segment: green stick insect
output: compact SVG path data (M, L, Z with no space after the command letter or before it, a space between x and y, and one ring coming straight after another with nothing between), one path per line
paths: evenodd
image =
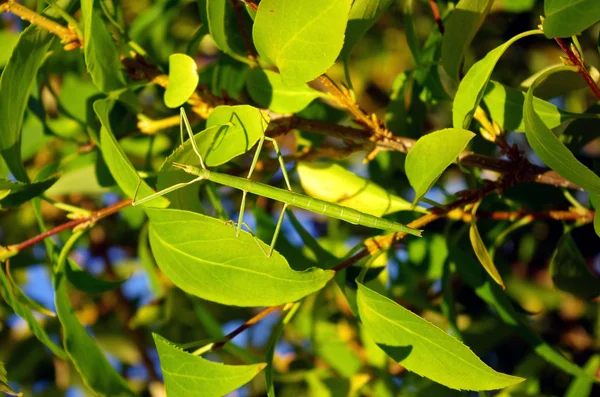
M333 203L321 200L292 191L289 179L279 147L275 139L266 136L264 132L258 143L253 160L246 178L239 177L208 170L197 146L188 120L183 108L181 108L180 117L180 130L183 142L183 123L185 125L192 147L200 162L200 167L173 162L172 166L196 177L188 182L178 183L139 200L135 200L141 181L137 185L133 200L132 205L140 205L155 198L203 180L207 180L243 191L238 221L236 225L236 237L239 236L243 223L243 218L247 194L251 193L284 203L283 208L278 220L269 250L265 253L267 257L271 256L280 230L286 209L290 206L299 208L354 224L383 230L391 232L401 232L421 237L421 231L390 220L364 213L354 209ZM265 140L272 143L275 149L288 191L250 180L252 174L258 161Z

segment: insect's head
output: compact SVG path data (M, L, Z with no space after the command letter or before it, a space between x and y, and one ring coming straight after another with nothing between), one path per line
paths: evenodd
M187 173L198 176L203 177L204 179L208 178L206 174L207 170L202 168L196 167L191 165L174 162L172 164L173 167L178 168L182 170Z

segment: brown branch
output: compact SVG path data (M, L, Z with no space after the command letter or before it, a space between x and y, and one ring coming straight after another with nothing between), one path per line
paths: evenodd
M217 350L221 348L235 337L247 329L251 327L257 323L268 315L277 310L284 307L284 304L279 306L274 306L268 307L256 315L234 330L228 334L220 341L214 344L211 348L212 351Z
M78 36L76 32L57 23L52 20L29 9L13 0L8 0L0 5L0 11L5 12L10 12L16 15L22 19L28 21L32 24L40 27L59 37L64 44L66 50L72 50L79 47L83 47L83 40Z
M593 80L586 68L581 58L572 51L564 42L561 38L556 37L555 40L568 57L569 61L578 68L578 72L584 79L593 92L597 99L600 100L600 89Z

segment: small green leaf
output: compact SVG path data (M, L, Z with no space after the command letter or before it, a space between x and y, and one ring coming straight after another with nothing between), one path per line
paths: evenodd
M70 283L78 290L91 294L96 294L109 291L119 287L127 280L113 281L102 280L95 277L83 269L74 262L68 259L65 268L65 274Z
M123 87L125 83L121 70L120 54L116 44L100 16L100 12L94 9L95 0L82 0L81 5L81 10L84 33L84 56L87 69L94 83L101 91L106 92L118 89Z
M172 54L169 58L169 83L164 94L164 101L167 107L174 108L181 106L189 99L194 92L198 84L199 80L197 69L197 65L194 59L184 54Z
M354 47L371 27L377 21L381 15L393 2L393 0L354 0L348 16L348 21L344 40L344 44L340 55L344 62L348 62L350 54Z
M556 171L563 177L587 190L592 194L596 195L600 195L600 177L580 162L573 154L552 132L544 123L535 111L533 104L533 93L537 83L547 75L543 73L529 89L526 96L524 108L524 116L526 137L530 145L534 151L546 165ZM555 70L559 70L573 67L562 66L545 72L550 74Z
M93 103L94 110L101 122L100 143L102 154L107 166L118 185L129 197L133 197L139 182L140 178L120 146L113 133L110 125L109 114L114 104L114 100L110 99L99 99ZM142 180L136 199L140 199L154 193L152 189ZM166 207L169 203L164 197L158 197L144 204L144 206Z
M544 34L549 38L560 37L569 37L577 34L591 26L600 20L600 3L596 0L544 0L544 9L545 17L543 23Z
M250 365L241 365L235 366L212 362L200 357L185 352L157 334L153 334L165 380L166 393L170 396L182 396L189 395L190 391L195 391L206 397L218 397L223 396L246 384L265 368L266 364L262 363Z
M445 23L445 30L442 41L442 64L450 77L457 81L459 80L459 69L465 54L475 35L480 28L488 13L494 0L460 0Z
M475 111L484 95L485 89L489 81L493 70L499 59L510 45L521 38L536 34L543 34L538 30L532 30L517 35L488 53L485 57L473 65L469 70L459 85L453 104L453 126L456 128L469 128L472 119Z
M11 208L16 207L28 201L33 198L41 195L53 185L58 179L58 177L52 177L42 181L29 184L20 182L12 182L6 179L0 178L0 208Z
M368 335L391 357L409 370L453 389L476 390L496 390L522 382L522 378L512 376L496 372L479 359L467 346L441 329L389 299L359 284L357 299L361 322Z
M22 396L22 393L15 392L12 388L8 385L7 372L5 368L4 363L0 362L0 392L7 393L5 394L16 396Z
M523 109L525 98L525 93L519 90L508 87L491 80L486 88L483 100L490 113L491 119L496 122L506 131L512 131L525 132L525 127L523 116ZM555 128L565 121L577 117L578 114L564 111L547 101L534 97L533 101L535 110L548 128Z
M287 85L298 85L312 80L324 73L332 66L341 51L343 44L348 15L352 0L307 0L303 1L289 0L262 0L259 5L254 23L253 36L258 53L269 62L278 67L283 83Z
M413 205L417 203L435 183L444 171L458 156L465 148L470 140L475 136L471 131L458 128L447 128L426 135L420 138L409 152L406 158L405 165L406 174L411 185L416 193Z
M233 9L232 4L229 0L211 0L206 2L206 8L209 31L218 48L238 61L246 63L251 63L247 56L249 50L246 46L246 41L243 36L243 32L240 28L239 24L240 20ZM246 32L250 32L252 27L252 21L247 14L242 19Z
M600 354L595 354L589 358L585 366L584 371L589 375L588 377L580 376L575 378L569 385L564 396L565 397L583 397L585 396L592 397L593 378L595 378L597 372L600 367Z
M366 179L356 175L339 165L333 163L317 162L298 162L297 169L301 184L305 192L310 196L358 210L378 217L399 211L412 210L411 204L400 197L393 195L378 185Z
M600 237L600 196L596 195L590 195L590 200L595 210L594 218L593 223L594 229L597 235Z
M555 286L562 290L583 298L588 299L594 298L600 294L600 279L596 278L590 271L570 232L567 232L562 236L557 245L556 250L552 258L550 268L550 274Z
M294 272L283 257L276 251L268 258L258 245L268 251L268 246L243 230L236 238L236 228L217 219L190 212L174 210L153 210L147 209L147 213L150 219L150 244L157 263L165 275L178 287L193 295L222 304L240 306L273 306L295 301L322 288L334 276L333 272L314 268L301 272Z
M488 274L491 276L494 281L504 289L505 288L503 280L483 242L475 222L472 222L470 226L469 235L472 247L479 261Z
M325 95L305 84L291 87L283 84L279 74L273 71L258 69L258 68L251 71L246 85L251 98L259 105L278 113L293 113L300 112L314 100Z

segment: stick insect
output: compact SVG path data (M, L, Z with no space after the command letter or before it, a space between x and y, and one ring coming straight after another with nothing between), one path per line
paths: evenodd
M155 198L200 181L205 180L238 189L242 191L242 198L238 221L236 225L236 237L239 236L243 223L243 218L247 194L251 193L284 203L283 208L278 220L274 234L268 252L264 252L267 257L271 256L280 230L285 212L288 207L295 207L358 225L379 229L391 232L401 232L421 237L421 231L390 220L364 213L354 209L301 194L292 190L281 152L275 139L266 136L264 132L258 143L253 160L246 178L239 177L208 170L197 146L188 120L183 108L180 109L180 131L183 144L183 125L185 125L192 147L200 162L200 167L173 162L172 166L196 177L188 182L178 183L139 200L135 200L141 181L138 184L133 198L132 205L140 205ZM265 140L271 142L275 149L280 165L287 189L286 190L249 180L258 161Z

